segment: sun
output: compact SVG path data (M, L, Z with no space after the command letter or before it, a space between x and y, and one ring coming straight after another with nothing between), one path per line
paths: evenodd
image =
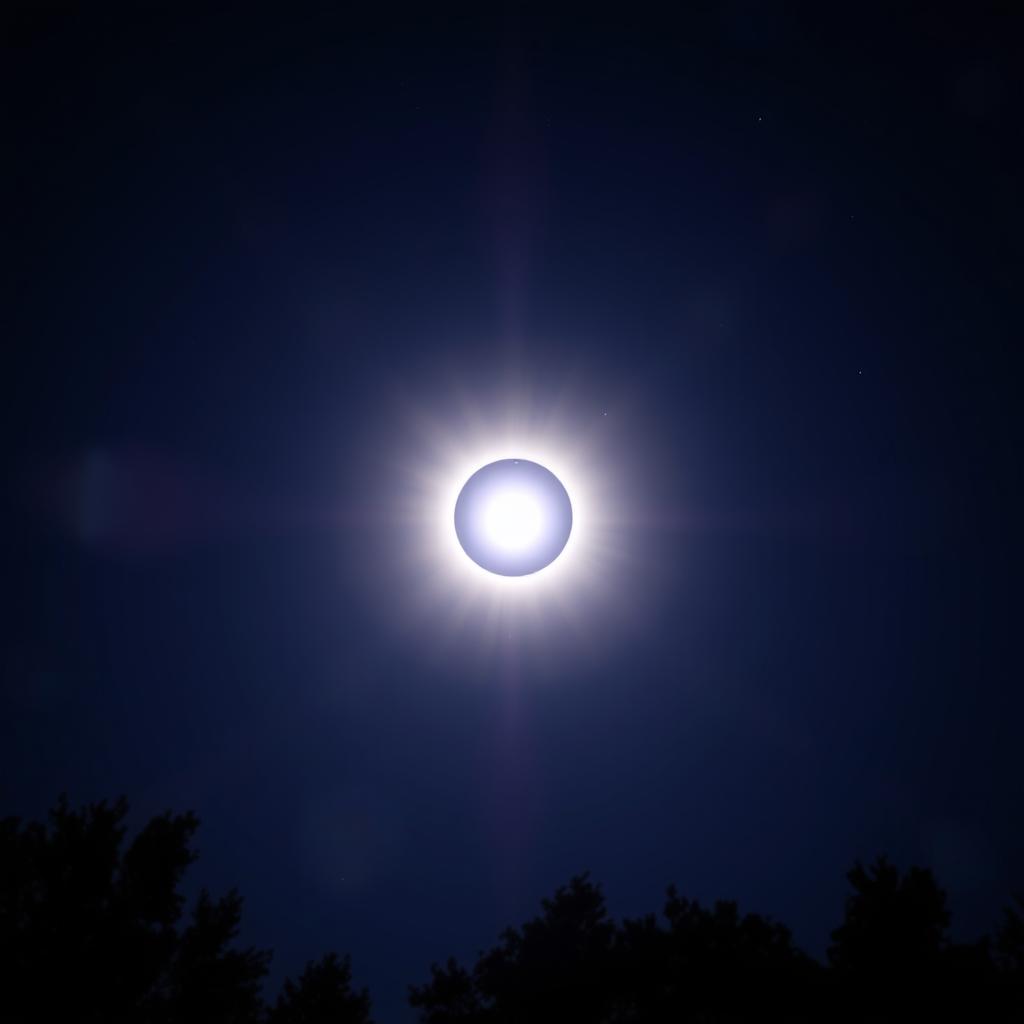
M570 537L572 526L572 504L566 489L554 474L538 463L524 459L505 459L483 466L472 475L462 488L454 509L454 526L460 544L465 552L477 565L491 573L506 576L524 576L543 570L560 555Z
M502 551L512 553L527 551L534 547L544 526L544 519L540 503L531 495L509 490L495 495L482 510L481 519L482 531L488 543Z
M653 446L638 402L625 393L612 401L609 383L580 375L560 378L552 372L530 383L523 375L492 373L485 384L478 372L418 377L413 388L396 386L393 404L383 407L371 445L377 501L373 527L380 542L355 556L367 585L364 594L375 595L385 623L430 658L501 658L502 665L527 659L535 666L595 659L627 631L641 627L654 593L645 531L654 517L649 501L648 467Z

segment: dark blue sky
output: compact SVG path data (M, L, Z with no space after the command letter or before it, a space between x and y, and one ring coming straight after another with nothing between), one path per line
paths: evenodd
M0 700L0 813L39 817L63 790L76 802L127 794L136 822L170 806L203 818L193 882L245 894L245 940L276 949L274 979L331 947L347 951L382 1020L404 1020L404 987L449 953L471 956L573 873L590 868L617 914L654 910L669 881L702 900L725 896L783 919L816 954L841 915L846 867L878 852L936 868L964 935L987 930L1024 874L1021 660L1022 375L1021 17L992 13L769 12L767 5L711 5L692 15L447 11L372 16L322 4L273 19L231 4L199 17L159 4L130 15L45 11L26 3L4 14L4 190L2 690ZM615 592L617 608L642 607L641 622L594 657L561 641L558 672L543 679L456 645L439 657L422 626L388 619L386 588L414 589L388 509L403 394L443 418L442 370L488 395L514 363L537 396L580 373L595 411L633 409L607 427L610 479L631 459L643 465L653 522L636 523L635 547L658 571L643 592Z

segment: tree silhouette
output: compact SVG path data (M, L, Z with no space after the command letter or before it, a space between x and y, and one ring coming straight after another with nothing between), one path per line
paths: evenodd
M847 899L845 920L832 934L833 943L828 950L829 961L840 970L852 970L861 973L901 973L935 967L949 943L948 932L950 920L945 895L928 869L911 868L904 876L883 857L866 869L859 861L846 876L854 891Z
M180 936L175 955L168 965L168 986L165 1004L166 1017L172 1020L189 1020L204 1019L238 1023L260 1019L263 1010L261 987L270 959L270 953L251 950L237 951L229 947L237 935L241 912L241 899L235 891L214 902L205 890L199 896L191 924Z
M995 955L997 965L1009 975L1024 979L1024 913L1024 897L1018 896L1015 900L1016 907L1007 907L1004 911L1003 921L997 931L995 942Z
M497 944L466 968L453 959L432 968L428 982L409 987L409 1001L423 1024L730 1024L743 1021L902 1022L924 1020L1016 1021L1024 1019L1024 899L1007 908L993 937L966 944L952 941L946 896L929 870L913 867L904 873L882 857L867 867L858 862L847 875L850 892L823 965L799 950L784 925L723 900L705 907L669 888L662 912L616 922L609 915L602 890L584 873L542 901L539 915L502 933ZM350 960L331 953L308 963L296 981L287 980L272 1007L261 996L271 954L237 946L242 900L235 890L215 899L203 889L188 912L179 884L195 857L191 844L199 823L194 815L165 813L152 819L125 845L125 800L73 809L61 798L45 823L0 820L0 1020L14 1024L72 1020L89 1024L371 1024L369 994L353 988Z
M814 963L793 947L786 928L758 915L740 916L734 903L719 902L709 911L669 890L664 913L667 928L652 915L615 924L609 919L601 890L583 874L542 902L543 913L520 928L505 930L500 945L481 956L471 973L450 959L445 967L433 966L429 984L410 987L410 1004L419 1010L423 1024L452 1024L456 1022L571 1021L587 1022L706 1021L725 1020L755 1004L759 1011L786 1005L784 999L798 981L809 985Z
M420 1010L420 1019L426 1024L455 1024L459 1022L475 1022L487 1019L488 1012L471 974L459 965L454 958L449 958L444 967L435 964L431 965L431 981L423 986L409 985L409 1001L411 1006Z
M475 972L476 986L484 1001L501 1010L500 1019L564 1020L575 1015L580 1019L592 1019L607 1004L609 996L606 975L615 928L608 918L602 892L584 875L573 878L568 885L558 889L553 898L542 902L543 913L525 924L520 931L510 928L504 933L502 943L482 958Z
M729 1019L736 1014L769 1009L776 1018L788 1017L804 1006L806 993L812 990L816 965L793 945L790 930L769 918L749 913L741 916L735 901L717 901L711 909L704 909L696 902L681 897L670 887L664 913L668 923L667 943L670 950L669 976L670 1006L680 1019Z
M318 962L308 964L296 984L286 979L282 992L268 1018L269 1024L370 1024L370 999L366 990L352 992L350 962L348 958L340 959L333 953L325 956Z
M733 901L717 901L709 909L669 888L661 919L653 914L615 924L608 916L601 889L580 875L542 903L542 913L518 929L506 929L498 946L481 955L470 970L451 959L443 966L433 965L428 983L410 987L409 999L424 1024L493 1024L570 1021L586 1024L714 1024L745 1021L910 1021L948 1018L952 1012L967 1020L1021 1020L1021 979L1024 962L1024 919L1017 910L1008 910L996 939L997 957L992 957L988 940L966 945L951 942L946 897L929 871L913 867L904 875L882 858L868 868L858 863L847 875L852 888L842 923L833 933L828 965L819 964L796 947L787 928L765 916L741 913Z
M607 972L615 930L607 915L602 893L585 875L575 877L542 904L543 913L518 929L508 928L501 937L502 943L480 957L471 977L452 959L445 968L432 967L432 981L426 986L410 988L410 1004L421 1009L421 1018L430 1024L479 1020L498 1021L531 1020L536 1022L598 1019L610 1000Z
M1022 1008L1011 977L992 956L990 941L986 938L972 944L954 943L949 936L950 917L945 894L929 870L913 867L903 874L883 857L866 869L859 861L847 875L853 890L847 900L844 921L833 933L827 956L836 973L844 1008L857 1019L873 1014L883 1019L932 1016L941 1018L956 1012L969 1018ZM1012 915L1007 912L1007 924L1012 926Z
M0 962L3 966L0 1018L12 1022L58 1021L101 1022L248 1024L266 1019L261 987L270 962L269 952L235 947L243 900L234 890L216 900L202 890L183 927L185 900L178 887L195 854L191 845L199 820L191 813L155 816L124 849L126 800L96 803L75 812L63 797L51 811L48 823L22 823L14 817L0 821ZM276 1021L325 1021L358 1024L368 1021L369 999L365 993L351 994L348 962L329 956L305 972L297 985L288 982L274 1012Z

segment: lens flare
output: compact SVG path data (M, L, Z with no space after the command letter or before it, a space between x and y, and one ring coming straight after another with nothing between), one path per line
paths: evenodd
M665 518L652 502L654 481L665 472L657 444L658 433L640 399L629 396L623 383L549 368L543 380L528 380L514 373L466 367L457 371L421 370L413 387L394 386L394 400L368 421L361 461L353 461L353 487L377 495L349 564L357 569L360 600L376 605L382 627L429 659L463 667L477 657L485 679L495 664L529 666L534 676L548 678L562 665L598 662L608 649L645 628L673 554L664 534L652 532L651 522Z

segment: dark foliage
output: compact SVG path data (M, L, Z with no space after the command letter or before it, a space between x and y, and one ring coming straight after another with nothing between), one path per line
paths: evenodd
M1021 989L1023 975L1014 954L1013 914L1007 911L1002 933L1005 955L993 956L990 939L971 944L954 944L949 937L950 918L944 893L929 870L914 867L904 874L882 857L868 868L858 862L847 875L852 891L847 900L843 924L833 931L828 954L846 1013L856 1019L946 1019L953 1015L968 1019L1013 1019L1024 1011Z
M1017 1020L1024 1011L1024 920L1016 910L1008 910L995 940L960 946L949 941L945 895L928 871L916 868L903 875L883 858L868 868L857 864L848 876L852 887L843 922L835 931L826 967L795 948L789 930L758 914L741 915L735 903L720 901L707 909L669 889L661 920L653 914L616 925L608 918L602 893L586 876L577 877L543 903L541 916L503 934L499 946L481 955L470 970L450 959L444 967L434 966L428 983L410 988L410 1002L424 1024L493 1024L568 1021L597 1024L644 1024L835 1020L866 1022L941 1019Z
M913 867L904 876L882 857L869 869L858 863L847 875L854 892L848 897L844 922L832 934L833 942L828 951L829 961L840 970L874 974L929 969L936 964L949 944L948 931L950 918L946 905L946 898L929 871Z
M718 902L710 911L670 890L664 911L667 927L653 915L616 925L608 918L602 892L586 875L575 878L542 904L542 914L519 929L507 929L499 946L481 956L470 973L450 959L445 968L434 966L429 984L410 988L410 1001L426 1024L457 1022L581 1021L586 1022L705 1021L734 1019L745 1010L758 1011L781 990L802 984L811 989L818 967L793 947L787 929L759 915L740 915L734 903Z
M883 858L866 867L858 862L847 876L851 887L841 924L833 932L826 965L799 951L785 926L758 914L741 914L734 902L720 901L707 908L669 888L662 914L615 922L609 917L601 889L582 874L542 902L540 915L501 934L499 942L467 969L451 959L421 986L411 986L409 998L424 1024L670 1024L779 1020L798 1021L1024 1020L1024 900L1007 909L994 935L973 944L953 943L945 895L930 872L916 867L903 873ZM62 799L45 824L0 820L0 1019L18 1024L40 1021L250 1024L370 1024L370 995L352 987L350 960L331 953L307 965L297 981L287 980L272 1007L261 996L270 953L236 946L242 903L236 891L215 900L203 890L187 915L180 881L195 857L191 843L199 822L190 814L156 816L125 846L125 801L73 810Z
M270 957L269 952L235 947L243 902L235 891L216 900L203 890L187 918L179 884L195 855L190 845L199 823L194 814L165 814L151 820L124 849L126 802L98 803L76 812L62 799L51 812L48 824L0 820L0 963L2 967L0 1018L12 1022L44 1021L245 1024L267 1018L261 990ZM348 962L329 956L286 987L271 1018L279 1024L316 1021L361 1024L369 1020L369 997L351 992Z
M351 989L351 974L349 958L340 959L334 954L328 954L317 963L308 963L297 984L287 979L275 1007L269 1014L269 1024L369 1024L370 999L366 989L354 993Z
M1024 917L1021 912L1024 911L1024 897L1018 896L1015 901L1016 907L1005 908L1003 921L997 932L995 942L995 956L997 965L1004 971L1024 977Z

